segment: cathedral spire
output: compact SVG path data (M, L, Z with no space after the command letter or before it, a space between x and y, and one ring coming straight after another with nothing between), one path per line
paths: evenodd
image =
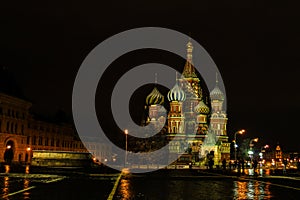
M187 61L191 64L193 64L192 59L193 46L191 42L191 40L189 37L189 41L186 46L187 46Z
M220 89L218 85L218 73L216 73L216 83L214 88L210 93L211 100L217 100L224 101L225 96L224 95L224 94Z
M187 57L183 72L183 76L186 78L193 78L197 77L195 71L193 64L192 56L193 50L193 46L189 38L189 41L186 46L187 46Z

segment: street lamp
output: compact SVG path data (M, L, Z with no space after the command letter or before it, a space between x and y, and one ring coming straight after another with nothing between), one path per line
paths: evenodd
M235 131L234 138L234 148L235 152L234 153L234 158L236 164L237 162L237 151L236 136L237 134L241 134L245 133L245 130L243 129L241 130L240 130L236 132Z
M253 142L258 142L258 138L253 138L255 139L251 139L249 144L250 148L251 151L253 146L254 146Z
M125 161L124 165L126 168L127 160L127 152L128 140L127 142L128 129L126 129L124 130L125 136L125 141L126 139L125 144L125 151L126 149L125 154Z
M261 147L261 151L262 153L265 152L266 149L269 148L269 145L264 145L266 146Z
M254 153L252 149L253 145L254 146L253 142L258 142L258 138L253 138L255 139L251 139L249 145L250 149L248 153L250 158L250 163L252 169L252 158Z
M261 159L263 159L263 153L266 152L266 149L269 148L269 145L264 145L266 146L261 147L260 154L259 154Z

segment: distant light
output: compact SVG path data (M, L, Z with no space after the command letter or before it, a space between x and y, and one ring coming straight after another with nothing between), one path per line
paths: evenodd
M253 151L250 150L249 152L248 150L248 154L251 155L253 154Z
M32 149L29 147L25 150L30 151Z
M260 152L259 155L261 158L263 155L263 153Z
M125 129L124 132L127 136L128 133L128 129Z
M7 149L11 149L11 145L9 145L8 144Z
M237 146L239 145L235 144L235 148L239 147Z
M105 157L104 161L107 162L107 159Z

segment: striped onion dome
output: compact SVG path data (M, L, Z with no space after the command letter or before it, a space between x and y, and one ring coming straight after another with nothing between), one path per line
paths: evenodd
M185 92L179 87L177 83L176 83L174 87L169 91L167 96L169 101L184 101L186 98Z
M154 87L154 88L150 94L146 97L146 105L154 105L158 104L163 105L164 101L164 96L160 93L156 87Z
M209 114L210 110L208 106L201 100L198 104L194 109L195 112L201 114Z
M217 84L215 87L210 93L211 100L221 100L223 101L224 99L224 95L223 93L219 88Z
M218 81L219 83L218 79L218 75L216 72L216 83L215 87L210 93L211 100L219 100L223 101L225 98L224 94L223 93L218 86Z

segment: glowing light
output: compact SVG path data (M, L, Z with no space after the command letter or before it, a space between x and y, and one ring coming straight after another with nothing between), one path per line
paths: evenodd
M125 129L124 132L127 136L128 133L128 129Z
M29 172L29 165L26 165L25 172L27 174L29 174L30 170Z
M30 151L32 149L29 147L25 150Z
M11 145L7 145L7 149L11 149Z
M5 173L9 173L10 169L10 166L9 165L5 165Z
M251 155L253 154L253 151L250 150L249 152L248 150L248 154Z

